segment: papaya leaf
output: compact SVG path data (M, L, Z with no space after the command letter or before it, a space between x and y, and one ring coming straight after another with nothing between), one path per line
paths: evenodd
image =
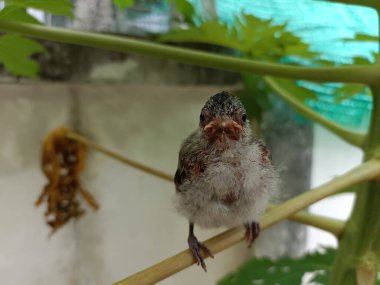
M41 44L36 41L16 35L5 35L0 37L0 63L4 65L7 70L13 75L18 76L35 77L39 71L39 67L38 63L34 60L30 58L33 54L45 52L45 49Z
M0 20L10 20L19 22L23 22L33 24L42 24L38 20L31 15L27 13L26 8L15 5L6 5L0 12Z
M354 64L363 65L368 64L372 64L371 61L366 58L362 57L353 57L353 62Z
M284 51L284 55L289 56L296 56L309 58L318 55L318 53L312 52L309 49L309 45L305 43L299 42L301 43L290 45L291 46L286 46Z
M343 41L346 42L358 42L356 41L365 42L376 42L376 44L379 40L379 38L378 37L365 34L357 33L354 38L344 38Z
M194 23L193 18L195 11L194 7L191 3L186 0L174 0L174 4L177 12L179 12L184 18L186 23Z
M345 85L335 90L338 96L335 100L338 104L339 103L356 95L360 93L368 93L365 85L355 84L345 84Z
M236 21L236 28L239 33L239 37L244 47L244 51L248 51L248 53L251 57L268 60L278 60L285 56L295 56L311 58L315 57L317 53L309 51L309 45L305 43L298 37L287 31L287 25L285 24L277 25L273 24L272 20L263 20L252 15L244 15Z
M118 9L123 10L129 7L133 6L134 2L134 0L113 0L113 2Z
M278 78L274 78L271 80L273 80L279 85L293 97L298 100L303 104L304 104L305 100L307 99L318 100L317 96L315 92L308 89L299 85L298 85L296 81L292 80Z
M69 17L73 17L73 4L68 0L6 0L6 2L11 3L18 6L26 8L33 8L35 9L44 11L52 14L61 15Z
M246 73L242 73L241 78L244 84L243 89L237 91L236 94L241 100L243 104L246 108L248 118L252 119L252 118L260 120L262 115L262 110L270 109L271 105L270 100L268 96L269 92L267 91L266 86L263 82L260 77L250 74Z
M223 23L219 23L218 20L214 20L210 21L204 22L199 26L193 26L189 28L185 29L181 29L173 30L163 35L159 39L160 41L179 42L192 42L213 44L225 47L234 48L232 49L242 50L242 46L236 36L236 34L229 30L228 26Z
M218 282L218 285L231 285L235 284L244 285L252 284L269 285L273 285L277 284L286 285L302 284L302 279L305 273L312 273L313 276L311 281L320 284L327 285L331 272L332 265L335 255L335 249L330 248L326 248L321 252L309 253L300 258L295 258L283 257L275 261L268 258L254 258L243 265L236 271L229 274Z

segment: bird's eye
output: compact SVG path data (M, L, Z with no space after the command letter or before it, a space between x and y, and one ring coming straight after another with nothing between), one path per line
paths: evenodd
M242 121L245 122L246 122L247 118L247 115L244 113L242 116Z
M203 123L205 120L205 116L202 114L200 114L200 123Z

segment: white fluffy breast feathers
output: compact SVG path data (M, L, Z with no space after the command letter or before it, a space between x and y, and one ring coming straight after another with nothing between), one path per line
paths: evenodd
M278 184L278 179L275 171L271 165L264 166L261 162L261 155L259 145L253 144L231 148L220 154L213 156L209 156L204 172L198 176L183 182L180 191L176 196L175 205L178 211L191 221L206 227L232 226L252 221L256 221L267 206L270 194Z

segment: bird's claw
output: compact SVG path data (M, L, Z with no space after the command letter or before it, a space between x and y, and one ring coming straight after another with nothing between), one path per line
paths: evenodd
M198 266L201 265L201 266L205 272L207 272L207 268L203 257L201 253L201 249L202 250L209 256L213 258L214 258L213 254L212 253L203 243L199 242L195 236L189 236L188 240L188 244L191 251L192 251L194 257L195 257Z
M248 248L251 248L252 245L255 240L259 235L260 231L260 227L259 223L255 222L251 222L253 223L247 224L245 225L246 229L245 238L248 243Z

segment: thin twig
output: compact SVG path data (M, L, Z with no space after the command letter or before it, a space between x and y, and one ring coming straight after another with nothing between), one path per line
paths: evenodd
M339 192L349 186L362 182L368 181L380 176L380 160L373 159L363 163L345 174L340 176L325 184L289 200L281 205L275 207L267 212L260 223L263 230L287 218L304 209L310 205L328 196ZM130 276L118 282L113 285L139 285L154 284L196 263L189 249L185 250L154 265L144 270ZM226 231L210 239L205 242L206 246L215 254L238 243L243 240L245 231L244 227L237 227Z
M155 176L171 182L173 181L173 177L171 175L132 160L126 157L111 151L91 141L83 136L71 131L65 134L69 138L77 141L85 145L103 153L128 165ZM305 212L301 213L301 212L296 215L289 218L292 220L301 223L319 228L330 232L336 236L340 233L343 226L343 222L336 220L320 216L314 215ZM272 205L270 208L276 207Z
M124 163L130 166L138 169L142 171L163 179L167 181L173 182L173 176L159 170L130 159L120 155L97 144L86 138L74 132L70 131L66 133L66 137L79 142L100 152L115 159Z

